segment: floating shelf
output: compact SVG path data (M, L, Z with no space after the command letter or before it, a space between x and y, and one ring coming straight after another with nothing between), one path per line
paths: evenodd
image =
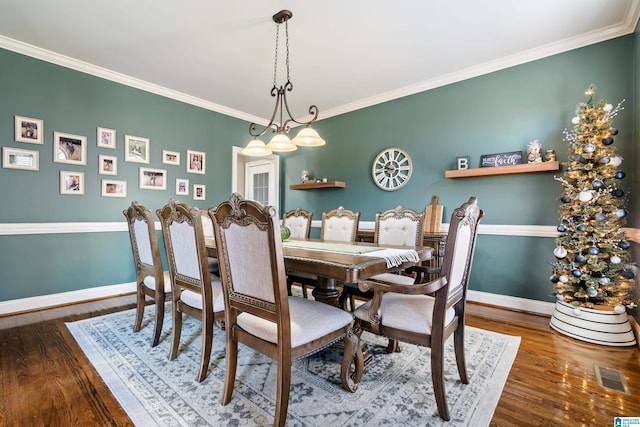
M346 187L346 183L341 181L335 181L319 182L312 181L299 184L295 184L288 186L292 190L306 190L328 188L342 188Z
M549 161L551 162L531 163L507 166L477 168L445 171L445 178L449 178L453 179L458 178L464 178L490 176L517 174L531 173L535 173L560 170L560 163L557 161Z

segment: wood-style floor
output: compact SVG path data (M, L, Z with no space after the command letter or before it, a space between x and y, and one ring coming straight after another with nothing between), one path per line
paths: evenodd
M469 304L467 325L522 337L520 347L492 421L491 426L612 426L614 416L640 416L640 352L637 347L627 348L604 347L580 342L558 334L548 327L548 318L473 304ZM133 425L71 336L63 323L109 313L134 307L134 297L130 295L0 318L0 426L120 426ZM626 395L598 387L594 371L594 364L623 371L631 393Z

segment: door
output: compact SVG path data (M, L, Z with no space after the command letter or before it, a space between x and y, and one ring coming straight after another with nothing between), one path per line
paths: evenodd
M277 192L277 177L276 168L273 161L262 159L250 161L245 164L245 198L254 200L266 205L270 205L278 207Z

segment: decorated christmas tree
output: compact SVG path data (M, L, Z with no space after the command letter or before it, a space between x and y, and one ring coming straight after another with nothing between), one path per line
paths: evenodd
M626 222L628 198L622 187L626 173L618 169L623 159L616 154L614 142L619 131L612 126L612 120L622 109L623 100L615 107L603 101L593 102L594 90L593 84L586 92L586 100L578 104L576 117L572 119L573 129L564 131L565 140L569 145L569 158L562 177L556 177L562 184L564 190L560 202L560 220L557 229L559 233L554 251L555 260L552 264L553 273L550 279L555 287L554 294L557 299L575 306L578 311L580 307L592 308L597 305L614 307L615 312L624 313L626 308L632 308L636 306L632 298L632 288L635 283L629 244L622 228Z

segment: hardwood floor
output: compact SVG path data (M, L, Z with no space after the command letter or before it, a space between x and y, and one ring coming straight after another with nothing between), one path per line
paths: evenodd
M467 325L521 337L520 348L490 426L613 426L614 416L640 416L640 352L637 347L627 348L604 347L580 342L558 334L548 327L548 318L469 303ZM131 422L69 333L64 323L135 307L134 295L124 296L0 318L0 426L128 426ZM594 364L623 371L631 396L607 390L597 385Z

